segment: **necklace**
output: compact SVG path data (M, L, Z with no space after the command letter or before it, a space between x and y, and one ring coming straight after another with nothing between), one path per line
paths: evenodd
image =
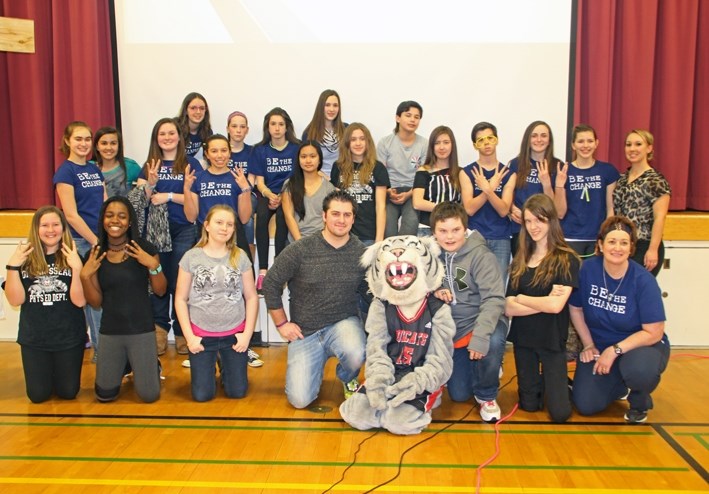
M108 244L109 247L108 247L110 251L115 252L121 252L125 251L126 242L122 242L121 244ZM114 247L119 247L120 245L120 248L116 248Z
M615 290L610 296L611 297L606 297L610 300L613 300L620 287L621 286L626 274L627 274L627 268L626 271L621 278ZM609 291L607 286L606 275L606 271L604 266L603 268L603 273L604 289L605 287L607 294Z

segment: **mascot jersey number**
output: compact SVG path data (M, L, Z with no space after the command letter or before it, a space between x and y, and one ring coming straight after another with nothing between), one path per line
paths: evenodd
M344 420L353 427L362 430L381 427L397 434L415 434L420 432L431 422L431 409L438 404L443 385L447 382L452 372L453 338L456 329L449 307L432 296L432 292L440 287L445 271L438 258L439 248L432 237L399 236L389 238L368 248L362 257L361 264L367 268L367 281L375 298L370 308L365 329L368 334L366 352L365 381L358 391L340 405L340 412Z

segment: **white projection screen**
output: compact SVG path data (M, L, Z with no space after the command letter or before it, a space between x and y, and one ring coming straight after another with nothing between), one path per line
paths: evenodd
M394 129L396 105L405 100L417 100L425 109L418 133L427 137L434 127L445 124L453 129L458 143L460 164L464 165L477 158L469 136L473 125L481 120L494 123L500 135L498 158L505 163L517 154L524 129L533 120L545 120L551 125L555 139L555 155L564 158L567 118L572 5L569 0L114 0L121 116L126 155L144 163L152 127L159 118L176 116L183 97L192 90L203 94L209 102L213 131L225 134L227 114L237 109L249 116L248 144L261 140L263 117L272 107L281 106L292 116L298 137L310 120L320 91L330 88L339 91L344 122L361 121L371 129L375 142Z

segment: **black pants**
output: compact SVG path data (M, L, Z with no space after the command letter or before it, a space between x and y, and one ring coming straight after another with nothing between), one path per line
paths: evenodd
M75 347L66 350L56 351L47 351L21 345L21 353L26 385L26 392L29 399L34 403L40 403L46 401L54 394L63 399L74 399L79 392L81 374L85 345L83 343Z
M636 249L635 253L632 258L634 260L644 267L644 257L649 247L650 242L647 240L643 240L639 239L636 244ZM658 248L658 262L654 269L650 272L656 277L662 267L665 256L664 255L664 244L662 240Z
M275 254L276 256L286 247L288 231L282 208L279 206L275 211L268 207L269 201L264 197L259 197L257 209L256 228L255 234L257 251L259 263L259 269L265 270L268 269L269 238L268 225L273 214L276 214L275 246Z
M560 423L566 421L571 414L571 401L569 396L566 353L564 350L554 351L521 347L514 345L514 353L518 382L519 405L522 410L533 412L543 409L545 404L553 422Z

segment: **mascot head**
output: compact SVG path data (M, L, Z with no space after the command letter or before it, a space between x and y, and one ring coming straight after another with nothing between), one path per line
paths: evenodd
M433 237L395 236L373 245L366 250L361 259L361 265L367 269L367 279L370 289L374 296L395 305L405 305L422 300L428 293L440 287L444 274L444 268L438 257L440 253L440 248Z

